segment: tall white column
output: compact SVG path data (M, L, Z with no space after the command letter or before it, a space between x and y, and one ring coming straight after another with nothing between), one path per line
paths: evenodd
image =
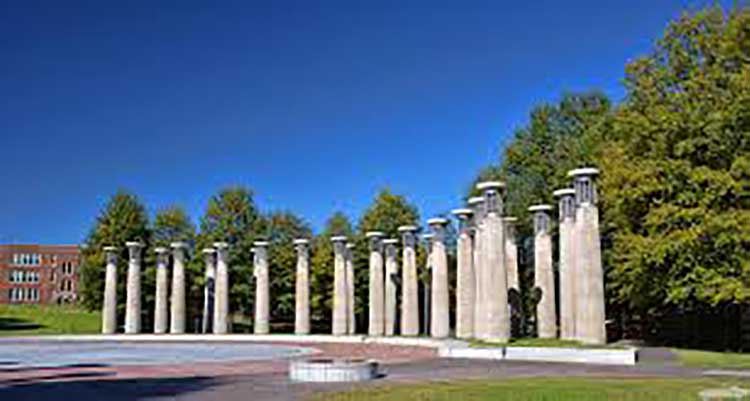
M216 252L215 248L204 248L202 252L204 256L205 270L204 277L205 281L204 288L204 296L202 326L202 333L208 333L212 332L213 315L214 307L214 298L216 270L215 264Z
M369 240L370 245L369 268L369 317L368 334L371 336L383 336L385 331L384 308L384 275L383 246L382 241L383 233L376 231L366 232L366 236Z
M559 271L560 293L560 337L565 340L576 340L576 312L577 286L580 279L576 273L574 232L575 228L575 189L567 188L554 191L553 195L559 199L559 262L558 267Z
M434 338L444 338L450 336L450 319L449 302L448 279L448 266L446 249L445 244L445 227L448 223L447 219L441 218L432 218L427 221L433 233L431 256L432 264L431 308L432 312L431 336Z
M347 314L348 318L347 325L347 333L351 335L356 333L355 297L355 275L353 259L353 254L354 244L350 243L346 243L345 263L347 290Z
M507 274L507 281L508 289L515 289L516 291L520 291L518 268L518 254L516 240L516 229L515 225L517 222L517 217L504 217L503 219L505 231L505 259Z
M537 333L540 338L557 338L555 279L552 264L552 243L550 233L551 223L549 213L552 209L551 205L542 204L529 207L529 211L534 212L534 267L535 287L540 289L542 295L536 307L537 317Z
M213 244L216 251L216 273L215 290L214 311L213 334L227 334L229 327L229 288L228 265L228 244L224 242L217 242Z
M479 337L487 341L506 342L510 337L510 315L508 307L507 271L505 265L505 248L503 216L503 203L501 191L505 189L505 184L501 182L492 181L479 183L476 187L484 193L486 214L482 231L482 250L483 254L482 261L483 276L480 284L483 288L487 309L484 318L486 323L485 330Z
M105 280L102 315L102 334L114 334L117 330L117 248L112 246L104 246L106 264L105 271Z
M606 344L604 281L601 257L598 209L596 205L597 197L594 179L600 172L594 168L582 168L570 171L568 175L574 178L574 186L576 193L576 203L575 238L578 244L575 254L577 261L577 272L580 276L578 292L581 294L579 298L578 311L582 316L576 321L582 324L576 327L579 339L584 343L593 344Z
M332 335L344 335L348 333L349 308L348 305L348 290L346 272L346 262L345 258L346 248L346 236L336 236L331 238L334 249L334 271L332 331Z
M269 274L267 252L268 242L262 241L257 241L253 243L254 263L254 275L256 287L255 290L255 303L254 334L268 334L270 330L269 323L270 310L269 287Z
M172 281L171 306L170 321L170 333L175 334L180 334L185 333L186 322L185 289L185 261L187 244L183 242L173 242L171 245L173 258Z
M474 212L470 209L456 209L451 212L458 219L459 225L459 234L457 240L456 311L456 337L464 339L474 337L474 311L476 299L475 295L476 285L476 278L474 273L473 254L473 248L471 234L471 219Z
M474 323L474 331L473 336L477 338L482 338L487 331L485 318L487 314L487 306L488 298L485 292L486 289L485 280L486 273L483 267L484 259L484 255L482 243L484 229L485 205L483 196L469 198L468 203L469 207L473 210L472 248L472 258L474 269L475 290L474 315L473 319Z
M129 261L126 286L126 303L125 334L132 334L139 333L141 328L141 253L143 246L140 242L132 241L126 243L129 253Z
M395 331L397 308L397 292L398 268L396 252L396 245L399 241L396 239L385 239L383 242L385 249L385 309L384 313L385 323L385 335L390 336L394 335Z
M310 308L309 304L310 300L309 277L309 252L308 248L309 240L302 238L293 240L297 253L296 275L295 290L295 334L305 335L310 333Z
M406 336L415 336L419 335L419 303L418 282L416 258L416 235L417 227L413 226L402 226L397 229L401 233L402 239L402 288L401 311L401 335Z
M423 303L424 307L423 311L424 321L422 326L424 334L431 334L432 318L432 287L433 262L432 255L432 242L435 234L429 232L421 235L422 242L421 242L425 256L425 270L428 272L429 276L424 283L424 296Z
M169 322L168 307L168 250L163 247L158 247L154 249L157 258L156 269L156 277L154 323L154 333L158 334L162 334L167 332Z

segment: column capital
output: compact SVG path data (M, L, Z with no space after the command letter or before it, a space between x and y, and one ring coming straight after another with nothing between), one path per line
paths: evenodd
M530 212L534 213L534 228L535 234L539 235L548 233L550 226L550 221L549 212L554 208L550 205L546 204L537 204L539 205L534 205L528 208Z
M351 250L355 248L355 244L351 243L352 242L347 242L345 246L347 247L345 248Z
M132 249L137 248L135 249L139 249L145 247L145 246L142 242L138 241L127 241L125 244L127 248Z
M336 242L343 242L347 241L347 237L345 236L332 236L334 237L330 237L330 240L335 243Z
M595 204L597 200L595 181L595 177L599 174L599 170L591 167L585 167L572 170L568 172L568 177L573 177L576 201L576 205L591 204Z
M413 225L405 225L397 227L397 231L400 233L404 233L413 232L411 233L418 231L419 229L417 226Z
M306 238L299 238L293 240L293 244L296 245L300 246L304 245L308 245L310 241Z
M102 250L107 253L116 253L118 250L118 248L114 246L105 246L101 248L103 249Z
M253 241L253 246L256 247L263 248L269 246L270 243L267 241L255 241L254 243Z
M567 219L575 219L575 200L576 190L573 188L565 188L563 189L559 189L553 192L553 196L559 199L558 203L559 211L559 217L561 221Z
M229 247L229 244L227 242L223 242L219 241L221 242L214 242L214 248L215 248L217 252L225 250Z
M497 181L487 181L478 183L476 187L478 190L482 191L485 199L484 208L484 214L496 213L502 215L503 211L503 201L502 196L506 186L505 182Z
M202 249L202 253L205 255L212 255L216 253L216 249L215 248L207 247Z
M567 175L572 178L583 177L593 177L599 175L600 171L596 168L590 167L582 167L584 168L579 168L568 171Z
M365 235L366 237L372 239L379 239L383 237L384 235L384 233L380 231L369 231L365 233Z
M170 247L173 249L186 249L188 248L188 244L185 242L179 241L175 241L170 244Z
M389 238L387 239L383 239L383 241L382 241L384 245L391 245L395 246L399 242L397 239Z

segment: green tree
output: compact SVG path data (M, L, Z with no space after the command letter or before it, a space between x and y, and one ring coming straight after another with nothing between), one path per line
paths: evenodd
M188 325L192 324L193 318L202 305L202 292L196 292L194 281L202 274L200 270L195 270L195 265L189 261L193 256L192 248L195 242L196 232L195 226L183 208L178 206L169 206L158 211L155 215L151 229L153 246L145 251L142 284L143 303L142 308L149 318L144 321L144 329L148 329L147 325L153 322L153 315L155 300L156 259L153 249L158 246L165 247L171 251L170 246L172 242L185 242L189 245L188 260L186 264L187 314Z
M252 243L259 238L259 234L265 233L265 221L259 213L250 190L240 186L233 186L221 190L210 199L200 223L200 234L197 240L197 250L212 246L215 241L226 241L229 245L228 253L230 292L230 308L232 312L243 314L252 314L252 301L254 294L252 284L252 272L253 266ZM203 262L198 258L194 258L197 271L203 271ZM203 286L203 279L201 274L201 279L195 282Z
M270 282L270 297L273 301L271 305L271 318L277 322L286 323L289 328L293 328L295 309L295 298L296 266L297 254L293 242L296 238L312 238L312 230L307 222L300 217L290 212L276 212L271 214L266 218L267 226L264 237L269 241L268 254Z
M140 241L147 245L151 239L148 223L148 217L145 208L136 196L124 190L120 190L110 198L104 208L99 214L85 241L82 258L80 291L81 301L84 307L90 310L101 310L103 297L105 256L102 248L106 246L115 246L119 249L118 268L118 316L124 317L125 286L127 270L128 252L124 242L131 241Z
M328 219L322 232L316 237L311 249L310 276L311 294L311 319L315 330L325 330L330 328L332 316L333 272L333 246L330 238L334 236L345 236L353 240L354 231L348 217L341 212L336 212Z
M612 120L614 140L603 149L599 161L604 173L600 182L606 230L610 234L611 245L606 254L609 287L616 300L641 312L647 312L668 305L713 305L730 302L745 303L750 296L750 9L741 6L725 13L719 6L685 15L671 23L651 53L630 63L626 69L627 98Z

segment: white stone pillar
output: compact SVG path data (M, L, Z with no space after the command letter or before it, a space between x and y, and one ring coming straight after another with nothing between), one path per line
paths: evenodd
M141 326L141 253L143 246L140 242L132 241L126 243L129 253L129 261L126 286L126 303L125 334L135 334L140 332Z
M486 273L483 267L484 257L482 243L484 228L485 209L483 196L469 198L468 203L469 207L473 210L472 248L472 259L474 270L475 291L474 292L475 299L474 306L474 331L473 336L480 339L486 331L486 323L485 318L487 314L487 304L488 300L485 291L486 287L485 282Z
M575 190L570 188L554 191L553 195L559 199L559 261L558 268L559 272L560 304L560 337L565 340L576 340L576 300L578 296L577 286L580 279L576 273L574 232L575 228Z
M366 236L369 240L370 245L369 268L369 317L368 334L371 336L383 336L385 331L384 308L384 275L383 246L382 241L383 233L376 231L366 232Z
M216 270L215 264L216 252L215 248L204 248L202 252L204 256L205 267L204 280L205 278L204 291L204 296L202 326L202 333L206 334L212 332L213 315L214 307L214 298Z
M105 279L102 314L102 334L114 334L117 330L117 248L112 246L106 246L102 249L105 253L106 266L105 269Z
M216 273L215 290L214 311L213 334L227 334L229 327L229 288L228 265L228 244L224 242L217 242L213 244L216 251Z
M542 295L536 307L537 317L537 333L539 338L557 338L555 281L552 263L552 243L550 233L551 224L549 212L553 209L551 205L542 204L531 206L528 210L534 213L534 230L535 234L534 241L534 277L535 287L540 289Z
M518 254L516 240L516 229L515 225L517 222L517 217L504 217L503 219L505 231L505 259L507 274L507 281L508 289L515 289L516 291L520 291L518 268Z
M417 227L413 226L402 226L397 229L401 233L402 239L402 284L401 317L401 335L406 336L415 336L419 335L419 306L418 279L416 259L416 235Z
M349 308L348 305L348 289L346 273L346 263L345 259L346 247L346 236L335 236L331 238L334 249L334 277L332 323L332 335L344 335L348 333Z
M471 219L474 212L470 209L456 209L451 212L458 219L459 225L459 234L457 240L456 309L456 337L464 339L474 337L474 312L476 299L475 295L476 285L476 278L474 273L473 254L473 248L471 234Z
M606 344L604 284L604 278L601 257L599 223L598 209L596 205L597 198L594 177L600 172L594 168L582 168L570 171L568 175L574 178L574 186L576 193L576 203L575 238L578 244L575 254L577 261L577 274L579 274L579 295L578 312L582 315L576 320L582 324L576 327L580 341L589 344Z
M269 323L270 311L269 286L269 273L267 252L268 242L264 241L257 241L253 243L254 263L254 275L256 287L255 290L255 304L254 329L254 334L268 334L270 331Z
M397 293L398 267L396 253L396 245L399 241L396 239L385 239L383 242L385 249L385 309L384 313L385 323L385 330L384 335L391 336L395 334L396 319L397 311Z
M484 218L484 227L482 231L482 250L483 254L482 261L483 276L480 285L483 289L487 309L484 317L486 326L480 336L483 340L495 342L507 342L510 337L510 316L508 305L507 271L505 267L505 244L504 235L502 190L506 187L504 183L495 181L478 183L477 188L484 192L486 216Z
M308 239L301 238L293 240L297 253L296 275L295 290L295 334L302 335L310 334L310 309L309 258Z
M423 329L423 333L427 335L431 334L432 316L432 292L431 285L432 287L433 262L431 252L432 254L432 242L435 234L429 232L421 235L422 242L421 242L425 256L425 269L429 275L424 283L423 316L424 316Z
M167 333L169 323L168 304L168 250L163 247L158 247L154 249L157 259L156 268L156 272L154 324L154 333L159 334Z
M183 242L173 242L171 244L173 259L172 282L171 302L170 325L170 333L175 334L181 334L185 333L186 321L186 316L185 273L185 262L186 252L188 245Z
M352 335L356 333L355 295L355 275L353 259L353 252L354 244L350 243L346 243L345 263L347 290L347 312L348 320L347 322L348 334Z
M434 338L444 338L450 336L450 319L449 302L448 279L448 266L446 249L445 244L445 227L448 223L447 219L441 218L432 218L427 221L433 233L431 252L430 251L432 265L431 306L431 336Z

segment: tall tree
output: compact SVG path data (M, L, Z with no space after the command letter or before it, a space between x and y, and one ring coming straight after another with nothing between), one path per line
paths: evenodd
M314 324L314 329L324 330L330 328L332 316L333 278L333 245L330 238L334 236L345 236L353 240L354 229L348 217L341 212L336 212L328 219L322 232L316 236L312 249L310 277L311 317Z
M115 246L119 248L118 269L118 303L119 307L118 316L124 316L125 284L126 280L128 257L128 251L124 243L128 241L142 241L145 245L150 242L151 237L148 225L148 217L145 208L136 196L124 190L120 190L109 199L97 218L86 239L82 259L80 293L82 303L88 310L101 310L103 297L105 256L102 250L103 246Z
M252 314L252 300L254 292L252 285L252 271L253 265L252 244L265 230L265 223L257 208L251 190L240 186L233 186L221 190L210 199L206 210L201 220L200 227L201 231L197 241L197 249L212 246L215 241L225 241L229 243L229 258L230 308L232 312L243 314ZM196 270L202 270L202 261L194 257L195 264L200 265Z
M651 53L630 63L626 69L627 98L614 117L612 127L616 139L603 150L600 160L603 171L601 190L607 227L612 243L607 255L610 288L617 301L644 312L670 305L713 305L730 302L744 303L750 299L750 8L739 7L727 12L717 6L691 14L685 14L671 23Z
M312 229L302 218L290 212L276 212L271 214L266 218L267 226L264 237L269 241L268 253L270 281L270 297L273 301L271 305L271 318L279 322L289 323L288 327L293 328L295 309L296 251L293 242L296 238L312 238Z

